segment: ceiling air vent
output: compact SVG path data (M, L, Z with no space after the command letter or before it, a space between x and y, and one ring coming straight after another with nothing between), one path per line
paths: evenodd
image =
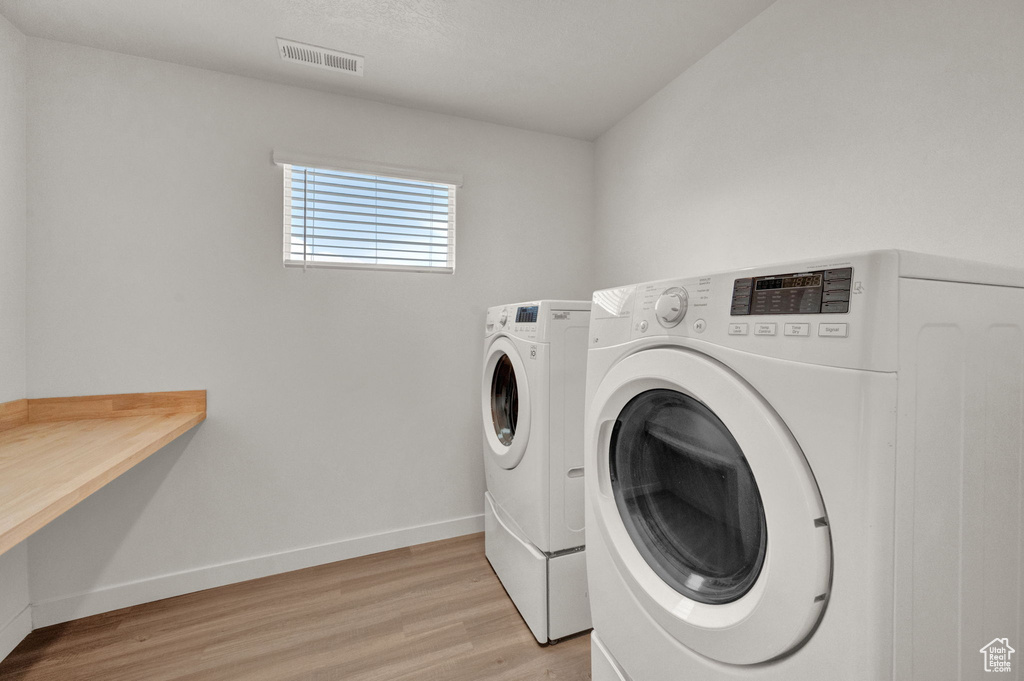
M286 61L362 76L363 70L364 57L321 47L300 43L294 41L277 38L281 58Z

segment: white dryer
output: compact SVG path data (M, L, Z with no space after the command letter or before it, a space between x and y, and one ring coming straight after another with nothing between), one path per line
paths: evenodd
M592 672L594 681L773 680L925 681L986 678L984 647L997 640L1022 651L1022 493L1024 489L1024 272L904 252L884 251L596 291L591 320L585 435L587 486L588 568L593 619ZM999 678L1020 679L1023 663L1012 659L1012 670Z
M485 545L487 558L537 640L543 644L590 628L584 549L583 414L590 302L543 300L489 308L487 312L481 396L486 483L485 504Z

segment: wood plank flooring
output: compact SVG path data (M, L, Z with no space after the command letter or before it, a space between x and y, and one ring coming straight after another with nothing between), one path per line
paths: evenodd
M36 630L0 664L0 681L525 681L535 679L590 680L589 635L583 634L550 646L538 646L485 559L481 533L343 561L149 603Z

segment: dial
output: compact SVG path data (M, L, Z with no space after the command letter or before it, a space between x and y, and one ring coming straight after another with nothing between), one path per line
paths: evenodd
M671 287L660 295L655 304L655 313L659 324L666 328L670 328L679 324L686 314L688 302L688 295L685 289L681 287Z
M504 308L501 312L499 319L499 327L504 328L508 320L508 310Z

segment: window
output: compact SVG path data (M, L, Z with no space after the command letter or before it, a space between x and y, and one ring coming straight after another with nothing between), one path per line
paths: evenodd
M457 176L404 169L376 167L360 163L334 163L310 162L295 158L284 160L275 154L275 161L284 168L284 262L285 266L359 268L449 273L454 272L456 188L462 183Z

